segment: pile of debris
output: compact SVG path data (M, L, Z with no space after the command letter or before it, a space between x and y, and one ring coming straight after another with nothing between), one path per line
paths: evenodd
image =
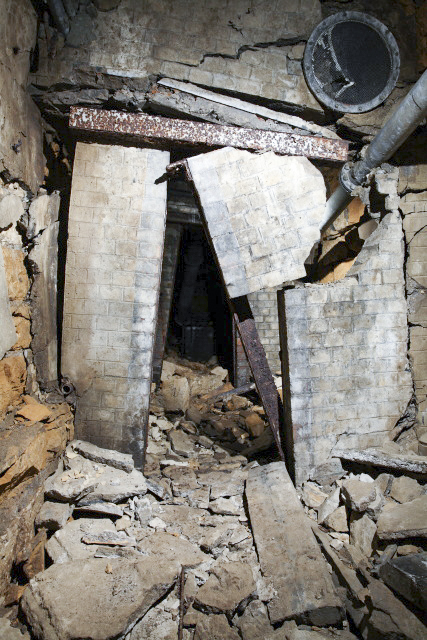
M185 433L206 435L214 442L222 445L230 452L250 456L258 452L267 450L272 446L274 439L263 408L259 403L254 384L248 384L241 388L241 396L228 380L228 371L219 366L210 366L178 358L171 353L168 360L163 361L161 385L152 395L150 410L158 419L166 415L175 427L179 426ZM151 441L147 451L149 455L158 453L158 447ZM275 376L276 386L281 387L281 376ZM157 431L151 429L151 438L155 440ZM150 418L152 423L156 418Z
M375 603L376 595L392 602L383 585L373 578L378 577L402 597L404 602L420 613L427 611L427 492L426 477L416 479L407 475L396 475L371 469L369 474L364 472L357 475L343 472L342 476L322 486L310 480L302 485L301 498L307 515L319 525L314 531L327 557L345 585L350 588L360 610L353 621L360 625L366 608L368 594L370 604ZM398 609L406 622L408 614L399 602ZM389 620L390 630L395 625ZM354 614L350 608L349 613L352 618ZM371 584L376 584L372 593Z
M357 476L343 472L323 484L305 482L299 498L281 461L262 465L233 449L263 436L250 430L251 416L259 416L267 433L262 411L247 398L229 392L225 369L166 363L162 386L153 396L145 474L135 469L131 456L76 440L68 445L58 470L44 482L45 501L36 518L40 553L33 560L35 576L24 591L19 608L32 637L53 640L80 638L142 640L295 640L400 638L410 640L427 638L420 612L425 608L425 539L427 530L425 486L413 478L382 473L375 478L362 474ZM22 639L19 622L0 619L6 639ZM247 434L243 442L239 431L214 426L228 421Z

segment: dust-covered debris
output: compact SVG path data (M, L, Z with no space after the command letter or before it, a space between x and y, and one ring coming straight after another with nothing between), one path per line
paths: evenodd
M50 586L64 580L73 594L82 577L76 569L82 563L94 563L104 599L98 605L108 618L115 586L108 592L107 581L115 579L117 562L134 567L156 567L157 578L163 586L163 596L142 610L135 605L131 626L121 618L114 637L129 640L161 640L177 637L180 620L180 591L174 578L159 575L163 566L175 576L184 570L183 609L183 640L206 637L278 640L304 640L316 637L353 639L348 624L354 624L365 638L362 613L369 614L369 633L365 639L386 637L391 623L394 632L415 640L414 631L420 635L421 624L411 612L402 624L390 609L406 606L377 578L394 558L410 559L423 551L426 544L409 529L407 519L399 518L389 544L384 531L397 510L404 508L408 519L420 514L426 490L422 481L386 473L325 473L324 482L308 481L300 488L301 506L292 484L280 483L255 499L257 490L252 480L283 462L263 466L275 452L266 450L251 462L241 451L258 440L250 425L263 423L265 433L271 432L255 393L223 396L218 390L231 386L221 371L219 387L213 389L210 368L181 361L165 365L165 380L185 378L190 389L197 375L205 376L207 387L199 380L186 412L166 409L162 399L162 386L153 394L145 469L128 471L111 466L119 457L115 452L99 450L95 462L86 443L70 443L58 470L45 482L46 501L36 521L41 531L48 527L46 553L53 566L43 572L41 567L22 605L33 634L48 623L40 611L39 594L46 589L46 601L50 616L66 605L52 600ZM289 513L291 494L295 495L291 517L280 517L278 506L281 495ZM280 575L294 566L294 577L277 582L273 568L277 567ZM335 573L341 586L335 594L329 572ZM308 546L302 543L303 530L311 538ZM294 598L296 591L305 603L298 607ZM382 606L387 608L387 624L381 617ZM313 527L319 542L313 538L309 527ZM245 446L241 442L241 432L246 434ZM125 581L123 590L134 588ZM319 597L313 595L320 583Z

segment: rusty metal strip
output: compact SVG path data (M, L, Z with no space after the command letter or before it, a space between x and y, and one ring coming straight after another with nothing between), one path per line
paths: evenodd
M271 428L281 460L285 463L285 457L282 448L280 432L280 399L266 356L265 351L262 344L253 318L247 318L241 321L236 311L234 317L253 376L254 380Z
M179 585L179 609L178 632L178 640L183 640L183 631L185 608L184 596L185 580L185 573L186 567L182 566L180 574Z
M284 440L286 463L287 470L295 485L295 468L294 445L294 438L291 405L289 353L286 312L285 288L277 292L278 313L279 323L280 353L282 380L283 428L282 432Z
M348 143L344 141L312 136L212 124L140 114L102 110L84 107L71 107L69 123L71 128L87 131L126 135L145 140L181 143L219 147L227 146L262 151L270 150L280 155L293 155L346 162L348 154Z

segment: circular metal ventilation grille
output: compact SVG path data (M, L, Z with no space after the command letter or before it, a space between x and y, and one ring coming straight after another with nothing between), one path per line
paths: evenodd
M352 11L338 13L323 20L315 29L309 39L305 50L303 64L307 84L319 101L336 111L357 113L369 111L386 99L395 85L399 74L400 62L399 50L393 35L380 21L366 14Z

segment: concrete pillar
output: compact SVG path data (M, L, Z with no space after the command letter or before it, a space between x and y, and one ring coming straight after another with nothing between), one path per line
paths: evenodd
M141 465L144 446L143 432L148 416L154 342L161 271L166 210L166 183L154 183L164 172L169 160L169 152L140 148L78 143L75 158L69 216L62 351L62 375L68 377L77 391L76 435L99 445L133 454L136 464Z

